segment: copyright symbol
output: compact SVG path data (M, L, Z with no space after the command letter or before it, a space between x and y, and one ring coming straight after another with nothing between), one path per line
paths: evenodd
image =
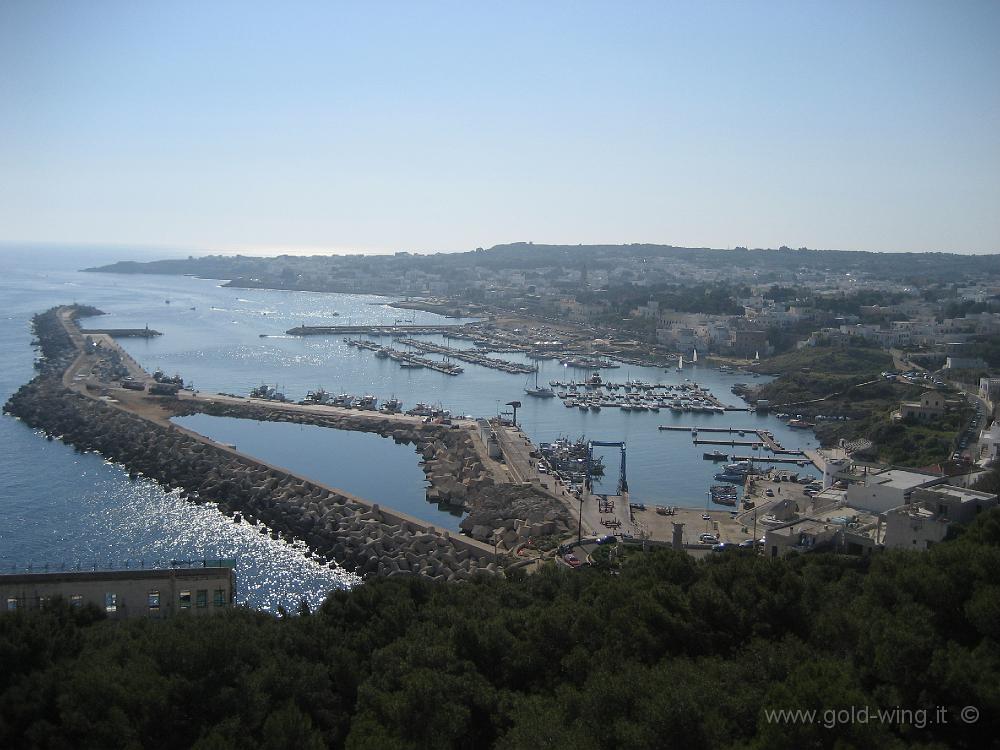
M960 713L960 717L962 721L968 724L972 724L977 722L979 718L979 709L974 706L965 706Z

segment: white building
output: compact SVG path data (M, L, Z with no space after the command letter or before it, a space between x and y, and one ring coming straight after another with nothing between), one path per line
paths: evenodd
M899 469L890 469L867 475L863 481L848 485L847 502L851 506L877 513L884 513L892 509L909 503L913 490L920 488L926 488L944 482L946 478L919 472Z
M888 548L925 550L946 538L951 523L970 524L981 513L997 505L997 495L952 485L942 485L924 488L916 488L911 492L911 503L890 510L886 514L884 545Z
M941 541L946 537L949 524L947 520L920 506L904 505L889 511L885 517L885 533L883 543L886 548L924 550Z
M995 462L1000 456L1000 422L995 421L988 429L984 429L981 433L980 440L980 444L985 450L985 455L984 457L987 462Z

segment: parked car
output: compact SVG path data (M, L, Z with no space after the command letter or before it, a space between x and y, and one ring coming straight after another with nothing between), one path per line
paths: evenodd
M715 535L708 533L702 533L699 537L699 541L703 543L718 543L718 539Z
M564 555L563 559L570 567L575 568L579 567L583 564L574 554L570 553L565 555Z

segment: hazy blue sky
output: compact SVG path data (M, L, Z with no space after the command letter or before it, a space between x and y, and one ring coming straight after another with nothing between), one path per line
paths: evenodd
M1000 251L1000 1L970 2L606 2L316 2L57 2L0 0L0 239L158 244L210 249L459 250L505 242L656 242L717 247L799 245L839 249Z

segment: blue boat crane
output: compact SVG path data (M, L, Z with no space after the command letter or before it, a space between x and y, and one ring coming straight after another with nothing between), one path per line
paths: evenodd
M598 441L588 441L586 476L585 483L587 492L591 492L592 486L593 447L616 447L620 449L620 465L617 495L623 495L628 492L628 488L626 470L626 447L624 441L614 441L610 442Z

